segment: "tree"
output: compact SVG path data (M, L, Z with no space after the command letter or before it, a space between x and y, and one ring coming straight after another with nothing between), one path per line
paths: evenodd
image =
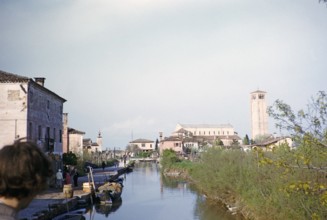
M224 146L224 144L221 139L217 138L214 143L215 146Z
M155 151L158 151L159 141L160 140L156 139L155 147Z
M135 144L131 144L127 146L126 149L126 150L135 154L136 156L138 154L141 149L136 145Z
M77 157L74 153L70 152L68 153L64 153L63 156L63 163L66 165L77 165Z
M273 106L268 107L268 114L272 117L277 121L276 127L280 129L284 129L290 132L295 141L299 142L310 139L312 141L316 142L322 146L327 147L327 97L326 92L322 91L318 91L316 99L312 97L307 107L306 111L301 109L295 114L289 105L280 100L276 100Z
M248 136L247 133L243 139L243 145L249 145L250 143L250 141Z
M306 218L317 219L325 219L326 215L327 201L327 184L326 182L327 170L327 96L325 91L319 91L316 96L311 98L305 110L301 109L296 113L292 110L290 106L279 100L275 101L274 105L268 108L268 114L274 118L277 122L276 127L280 129L284 129L288 131L297 145L296 149L291 151L285 147L283 151L276 152L278 157L272 160L263 156L260 161L272 164L278 168L284 169L285 183L284 192L289 196L297 198L298 206L305 209Z

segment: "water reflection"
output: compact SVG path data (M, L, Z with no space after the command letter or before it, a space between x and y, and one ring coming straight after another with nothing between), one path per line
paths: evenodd
M117 211L122 204L122 200L121 198L117 200L113 203L109 205L108 204L104 205L98 204L94 205L94 206L96 213L104 215L106 217L108 217L109 213L113 213L113 212Z
M110 218L112 220L124 219L143 220L164 220L168 219L189 220L234 220L238 218L227 212L223 206L209 201L205 197L199 193L194 185L184 180L168 178L161 175L158 165L154 163L144 163L137 164L133 172L124 175L124 186L122 196L122 200L109 206L99 205L93 207L85 217L87 218L101 220ZM124 199L124 205L122 202Z

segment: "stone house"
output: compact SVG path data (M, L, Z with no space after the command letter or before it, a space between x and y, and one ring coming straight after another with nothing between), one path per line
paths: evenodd
M68 128L68 146L69 152L71 152L78 156L83 156L83 138L85 134L85 132L77 130L72 128Z
M293 141L291 137L272 137L274 138L270 138L261 143L254 144L250 147L253 149L256 148L260 148L265 151L272 151L273 149L278 147L284 144L287 144L290 148L291 150L293 147Z
M150 140L144 139L137 139L128 143L131 145L135 145L141 150L145 152L151 151L155 150L155 142Z
M63 132L62 137L63 153L66 153L71 152L79 156L83 156L83 144L84 144L83 140L85 133L85 132L72 128L68 126L68 113L64 113L63 116Z
M45 152L53 152L62 153L62 141L63 119L63 105L66 100L44 86L45 78L38 77L34 79L2 71L0 71L0 148L5 145L10 144L16 139L21 138L26 138L37 143Z
M178 153L183 153L183 138L181 137L175 136L171 136L163 139L161 137L160 141L160 145L159 150L160 148L160 153L161 155L163 151L167 149L171 149Z
M92 153L98 152L102 152L103 139L102 138L101 132L99 130L98 136L96 142L93 142L92 139L89 138L83 139L83 149L88 151L89 153L94 152Z

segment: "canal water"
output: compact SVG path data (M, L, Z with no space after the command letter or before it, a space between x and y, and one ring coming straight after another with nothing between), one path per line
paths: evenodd
M234 220L238 218L227 212L225 208L216 204L213 204L206 200L204 196L198 193L194 187L185 181L179 181L168 178L162 177L158 165L155 163L144 162L135 165L133 172L123 175L124 179L124 186L121 201L117 202L110 206L98 205L89 210L84 216L86 219L99 220L107 219L114 220L165 220L169 219L184 220Z

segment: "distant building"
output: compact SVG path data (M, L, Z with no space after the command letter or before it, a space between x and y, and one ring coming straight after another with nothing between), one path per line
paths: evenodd
M0 71L0 149L5 145L10 144L16 139L21 138L26 138L37 143L45 152L62 152L63 109L63 105L66 100L48 89L44 86L45 78L38 77L33 79L2 71Z
M131 145L135 145L141 150L145 152L151 151L155 150L155 142L150 140L144 139L137 139L128 143Z
M191 137L193 139L191 142L198 143L202 146L205 141L208 145L209 144L213 145L215 140L219 139L223 142L224 146L229 146L235 141L239 142L240 145L241 143L241 139L234 130L233 126L229 124L223 124L219 125L215 124L177 124L175 130L172 136L187 137L189 141Z
M85 134L85 132L79 131L75 129L71 128L68 128L68 152L71 152L79 156L83 156L83 138Z
M252 139L256 140L255 139L260 136L267 135L269 134L268 127L268 116L267 111L266 96L266 92L258 90L253 92L250 95L251 111L251 123Z
M176 137L172 136L170 137L165 138L162 140L160 140L160 155L164 150L168 149L171 149L178 153L183 153L183 138L181 137Z
M177 124L175 130L170 137L163 138L163 133L161 132L159 133L160 139L160 152L166 149L171 149L179 153L185 153L186 149L190 150L201 151L203 147L210 147L215 145L216 141L222 141L223 145L227 147L231 146L236 142L241 145L241 139L234 130L233 126L229 124L220 125L210 124Z
M250 147L255 148L260 148L264 150L265 151L271 151L275 148L277 148L284 144L286 144L291 148L289 149L293 149L293 140L289 137L272 137L267 139L262 143L254 144Z
M181 129L188 132L193 136L212 137L226 136L230 135L234 135L234 129L232 125L228 124L223 124L219 125L215 124L177 124L175 130L175 132L177 132Z
M89 152L102 152L102 145L103 141L102 136L100 131L99 130L98 136L96 142L91 142L93 141L89 138L85 139L83 139L83 149L88 151Z

